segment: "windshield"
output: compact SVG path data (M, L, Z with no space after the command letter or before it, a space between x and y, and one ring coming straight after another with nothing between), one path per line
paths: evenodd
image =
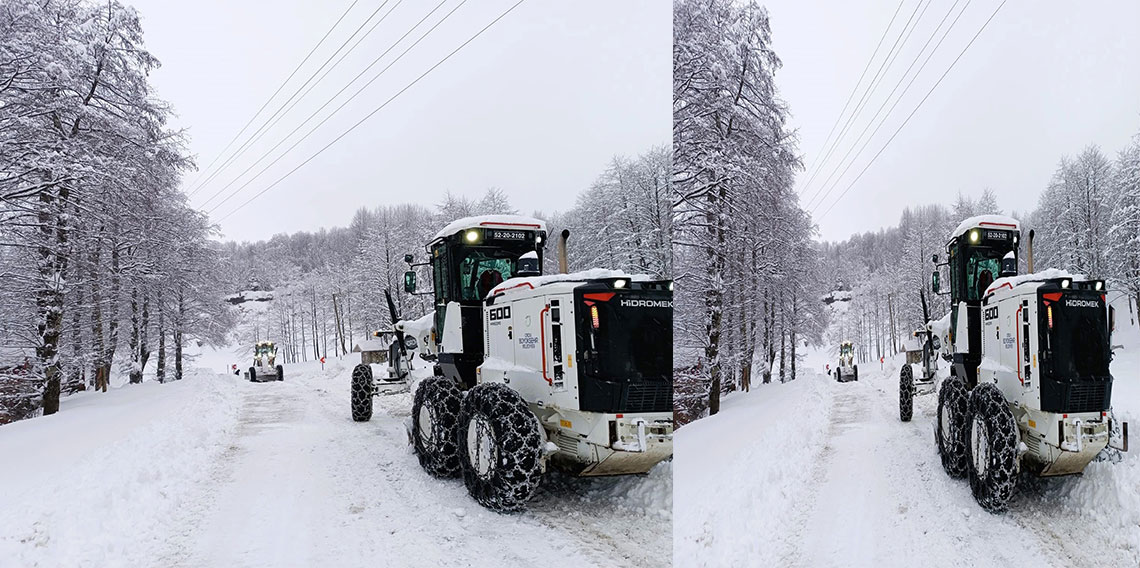
M986 248L974 248L970 250L966 265L966 299L976 301L981 299L985 291L1001 273L1001 259L1008 251Z
M840 352L841 356L847 356L851 354L853 349L853 347L849 344L841 346Z
M496 249L487 249L483 250L473 248L467 250L459 265L459 299L472 301L483 299L494 287L513 276L516 272L518 253Z

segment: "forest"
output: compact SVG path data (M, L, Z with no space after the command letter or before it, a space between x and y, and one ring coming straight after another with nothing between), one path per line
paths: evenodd
M182 378L184 345L189 341L219 339L226 324L226 311L214 301L220 290L213 276L220 251L210 242L211 228L204 215L187 207L179 186L181 177L195 166L187 153L185 133L167 128L172 109L154 95L147 75L160 64L143 46L138 14L118 3L8 1L0 4L0 307L0 370L23 379L5 381L0 400L18 416L41 409L44 414L56 412L61 394L92 387L105 389L115 361L125 368L132 382L142 382L142 371L153 361L158 381Z

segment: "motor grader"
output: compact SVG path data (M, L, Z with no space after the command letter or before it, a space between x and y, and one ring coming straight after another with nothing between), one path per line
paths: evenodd
M1021 471L1045 477L1078 474L1107 447L1127 451L1127 424L1116 421L1111 409L1113 379L1110 369L1115 312L1109 305L1104 281L1053 269L1033 273L1031 230L1029 234L1028 274L1018 275L1018 256L1021 227L1017 219L989 214L964 220L951 235L944 264L933 257L936 267L931 279L932 293L941 294L941 267L949 272L950 312L938 321L928 320L921 337L925 343L921 364L905 364L900 371L900 419L910 421L913 415L913 399L916 394L938 392L935 439L944 469L953 477L968 477L975 500L990 512L1005 510ZM939 356L949 362L949 377L942 378L936 374Z
M462 476L471 496L485 507L502 512L521 510L532 499L549 463L577 477L640 474L672 456L673 416L672 393L672 281L600 269L566 274L565 244L568 231L564 231L559 242L561 274L543 276L542 269L547 233L545 222L527 217L498 215L459 219L443 229L427 244L428 261L412 264L405 276L405 291L417 295L417 267L430 269L434 301L430 332L419 335L427 344L420 348L436 358L435 375L421 380L415 390L409 434L422 468L437 477ZM396 345L404 345L407 322L396 323Z

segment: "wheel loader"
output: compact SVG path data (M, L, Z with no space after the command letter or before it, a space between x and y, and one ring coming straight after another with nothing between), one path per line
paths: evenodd
M1111 337L1116 317L1107 300L1106 282L1053 269L1033 273L1032 230L1029 234L1028 274L1018 275L1018 256L1021 227L1016 219L988 214L964 220L951 235L944 264L933 257L936 267L931 279L932 293L942 294L940 266L949 272L950 313L938 321L927 320L921 365L905 364L900 371L900 419L908 422L913 416L913 397L917 394L938 392L935 439L944 469L953 477L968 477L975 500L985 509L995 513L1006 509L1020 472L1046 477L1078 474L1108 446L1127 452L1127 423L1118 423L1112 414ZM949 376L939 381L936 376L938 355L950 363ZM924 294L923 311L928 312Z
M421 466L431 475L441 477L462 476L470 495L482 505L498 512L521 511L535 493L549 464L578 477L642 474L672 456L673 423L672 384L672 282L599 269L568 275L564 246L569 233L563 230L559 243L561 274L542 275L547 230L545 222L527 217L498 215L459 219L441 230L427 245L428 261L416 264L408 254L410 269L405 275L405 292L432 294L435 306L430 331L419 336L428 344L420 348L436 358L435 375L421 381L415 389L409 435ZM417 266L430 269L432 290L417 292ZM395 344L402 346L407 322L397 322Z

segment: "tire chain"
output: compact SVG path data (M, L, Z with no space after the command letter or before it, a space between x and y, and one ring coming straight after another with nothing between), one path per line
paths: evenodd
M967 461L968 457L966 443L966 420L968 416L968 397L964 382L955 375L943 382L939 395L935 432L937 444L943 466L947 473L953 478L960 478L966 476L968 467ZM950 406L951 422L949 426L951 440L942 440L942 424L943 410L946 405Z
M543 472L542 451L544 444L544 437L537 419L520 395L508 386L494 383L485 383L470 389L464 401L459 423L459 452L465 483L469 492L481 505L499 512L515 512L523 509L540 485ZM470 461L467 445L467 426L477 413L491 425L495 436L497 460L486 479L479 477Z
M351 385L351 412L353 420L357 422L369 421L372 415L373 377L371 367L363 364L359 364L353 369Z
M989 444L986 474L983 478L975 469L971 446L970 450L969 471L970 485L975 498L980 505L989 512L1001 512L1005 509L1016 485L1017 475L1017 456L1019 437L1016 422L1001 391L994 384L984 383L975 388L969 398L969 419L967 423L972 425L975 416L980 417L985 425Z
M900 371L900 388L899 401L900 417L901 421L906 422L911 421L913 414L913 399L915 394L915 390L913 378L913 370L910 364L904 364Z
M460 473L459 453L457 444L459 417L462 404L462 393L453 381L441 376L433 376L422 381L416 391L412 410L413 444L421 465L426 472L437 477L454 477ZM426 404L432 417L432 426L431 447L425 447L421 436L419 416L421 408Z

